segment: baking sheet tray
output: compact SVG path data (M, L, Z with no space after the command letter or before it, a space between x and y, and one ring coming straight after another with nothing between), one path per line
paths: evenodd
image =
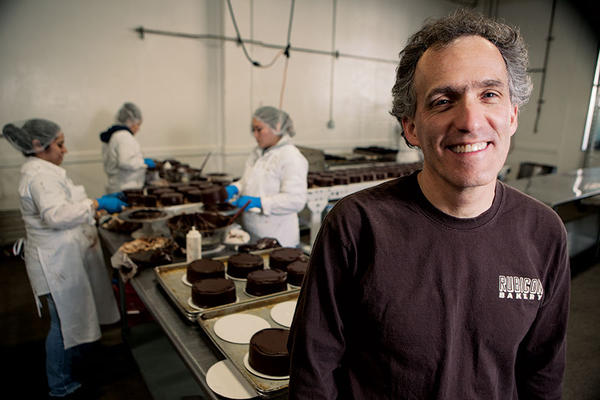
M210 308L202 309L198 309L191 306L188 301L191 296L191 288L183 283L182 277L186 272L187 262L177 263L154 267L157 280L168 296L174 303L177 308L189 321L194 322L200 313L215 309L225 309L238 304L271 297L283 293L294 292L298 292L299 288L294 286L288 285L288 290L259 297L246 294L245 290L246 280L233 279L236 289L236 293L237 299L236 303L232 303ZM269 253L276 249L268 249L252 253L263 256L265 268L269 268ZM214 257L213 259L222 261L227 265L228 256L223 257Z
M293 290L294 291L281 292L275 295L256 298L251 301L242 303L238 303L226 308L210 310L201 313L198 317L197 321L212 341L221 351L235 366L239 371L252 385L261 397L267 398L280 395L282 390L286 389L289 384L289 379L268 379L257 376L249 372L244 365L244 357L249 349L249 344L239 344L228 342L222 339L215 333L214 328L215 323L222 317L233 314L242 313L259 316L269 323L271 327L286 328L273 320L271 316L271 309L276 305L283 302L293 300L297 300L299 294L299 290Z

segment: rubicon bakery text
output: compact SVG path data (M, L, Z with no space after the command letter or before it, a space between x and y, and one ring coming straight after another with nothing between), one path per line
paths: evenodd
M533 278L514 276L499 275L499 298L507 299L536 300L540 301L544 292L541 281L537 278Z

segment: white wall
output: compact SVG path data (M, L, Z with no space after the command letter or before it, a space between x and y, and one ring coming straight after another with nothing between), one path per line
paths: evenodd
M537 132L533 132L541 86L542 73L532 73L534 87L529 104L521 110L517 134L513 138L513 145L507 161L512 167L511 177L515 177L520 161L530 161L555 165L561 171L583 167L584 152L580 151L592 85L597 52L598 39L572 6L568 0L558 0L553 29L553 39L550 45L544 95ZM519 26L529 48L530 68L542 68L543 64L551 12L552 0L502 0L498 8L498 15L510 23Z
M174 157L198 167L208 152L213 152L206 170L240 174L246 156L254 144L249 132L250 113L259 105L278 105L284 70L283 57L270 69L251 68L237 43L147 35L143 41L133 29L139 26L168 31L235 36L225 0L178 0L172 3L159 0L106 0L102 2L67 0L2 0L0 10L0 124L39 116L59 122L65 133L69 150L64 166L74 181L85 185L90 196L102 194L105 177L101 166L98 133L109 126L122 101L133 101L141 107L145 119L138 138L146 155L157 158ZM397 146L397 123L388 114L396 65L341 57L334 61L333 118L336 128L328 130L332 58L322 55L292 52L289 62L283 107L291 114L297 129L296 143L335 152L350 151L353 147L366 145ZM555 38L551 50L545 98L539 133L533 133L537 97L524 110L509 161L515 168L521 160L551 161L564 170L582 165L582 154L579 149L596 54L594 38L566 0L559 0L555 25ZM448 0L338 0L335 48L341 52L395 61L408 36L417 29L425 18L445 15L458 5ZM273 0L232 0L242 37L283 45L286 41L290 1ZM551 0L499 0L498 15L520 26L530 47L533 68L542 65ZM306 0L296 1L291 41L293 46L329 51L332 45L332 1ZM0 209L17 208L15 190L22 157L4 140L0 140ZM251 56L266 64L277 51L250 45ZM486 12L488 1L481 1L479 9Z

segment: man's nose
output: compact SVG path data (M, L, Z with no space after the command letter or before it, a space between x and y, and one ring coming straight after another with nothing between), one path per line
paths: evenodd
M466 133L476 132L481 127L484 116L484 108L482 104L475 99L468 97L459 100L456 109L455 107L456 113L454 120L455 127L461 132Z

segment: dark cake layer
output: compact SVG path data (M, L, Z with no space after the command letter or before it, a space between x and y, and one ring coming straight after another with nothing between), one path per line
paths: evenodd
M193 283L191 295L192 302L199 307L206 308L232 303L236 301L236 296L235 285L232 280L224 278L210 278L208 279L203 279Z
M263 296L269 294L287 290L287 276L286 272L276 269L265 269L254 271L248 274L246 285L246 292L251 295L258 296Z
M244 253L240 253L232 256L228 259L227 274L233 277L238 278L245 279L250 272L258 270L262 270L264 266L263 258L259 255Z
M190 263L187 268L187 272L186 277L189 283L193 283L197 281L202 279L215 278L225 278L225 266L222 261L207 259L199 259Z
M303 254L301 250L296 248L281 248L271 252L270 257L269 264L270 268L275 268L285 270L290 263L300 258Z
M251 367L258 372L272 376L285 376L289 375L289 366L290 362L287 344L289 334L289 330L278 328L268 328L259 331L253 335L250 341L248 362Z
M175 192L170 192L172 193L164 193L160 195L160 201L164 206L171 205L175 205L182 204L184 201L183 194Z
M289 284L297 286L301 286L308 267L308 260L297 260L287 265L287 275L288 273L287 279Z

